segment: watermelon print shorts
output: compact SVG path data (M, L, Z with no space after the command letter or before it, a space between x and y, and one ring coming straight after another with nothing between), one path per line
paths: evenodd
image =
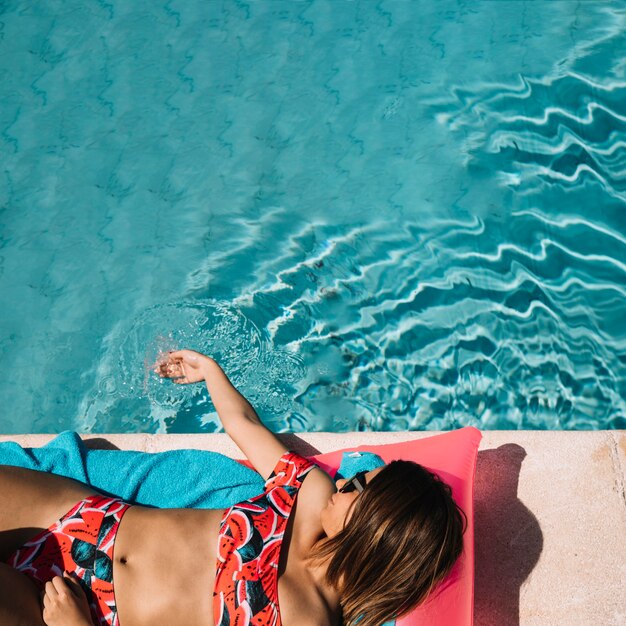
M88 597L93 623L100 626L119 626L113 586L113 552L116 535L123 515L131 505L119 499L100 495L92 495L79 502L58 521L26 543L12 554L5 563L27 575L43 591L45 584L55 576L62 575L64 570L75 574Z

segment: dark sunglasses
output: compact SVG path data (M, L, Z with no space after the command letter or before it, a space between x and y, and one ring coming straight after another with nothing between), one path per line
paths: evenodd
M367 472L363 471L358 473L353 477L346 482L338 491L340 493L349 493L355 490L359 493L363 492L367 484L365 478Z

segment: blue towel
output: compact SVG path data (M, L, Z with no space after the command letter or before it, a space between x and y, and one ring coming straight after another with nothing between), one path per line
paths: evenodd
M65 431L41 448L23 448L14 442L0 443L0 463L59 474L89 484L98 490L121 498L132 503L163 508L226 508L263 492L264 481L258 473L234 460L215 452L195 450L178 450L155 453L128 451L88 449L75 432Z
M234 460L216 452L193 450L178 450L155 453L130 451L88 449L76 432L65 431L41 448L23 448L15 442L0 443L0 463L53 473L71 478L90 485L102 492L119 497L132 503L163 508L225 508L263 492L264 481L258 473ZM369 471L385 463L379 456L368 452L344 452L337 477L350 477L360 471Z
M351 478L360 472L368 472L385 465L384 461L379 455L370 452L354 451L348 451L342 453L341 463L335 477L337 479L346 479Z

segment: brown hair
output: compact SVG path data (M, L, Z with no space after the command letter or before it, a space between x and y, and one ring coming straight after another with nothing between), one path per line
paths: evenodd
M337 535L322 539L314 548L310 558L314 561L328 561L326 581L340 592L345 624L351 626L358 622L358 626L377 626L408 612L426 599L433 589L447 576L463 549L463 535L467 522L466 516L453 500L450 487L421 465L408 461L393 461L377 474L353 503L352 514L342 530Z

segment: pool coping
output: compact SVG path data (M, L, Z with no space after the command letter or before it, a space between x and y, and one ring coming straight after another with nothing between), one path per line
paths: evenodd
M626 579L626 431L484 431L478 457L475 492L475 554L476 560L475 623L482 626L589 625L626 626L626 608L622 580ZM82 436L90 447L113 447L151 452L189 448L218 451L236 459L243 455L229 437L223 434L97 434ZM389 443L432 436L436 432L395 432L391 433L306 433L280 436L293 448L303 453L323 452L356 445ZM26 447L42 446L55 435L0 435L0 441L15 441Z

